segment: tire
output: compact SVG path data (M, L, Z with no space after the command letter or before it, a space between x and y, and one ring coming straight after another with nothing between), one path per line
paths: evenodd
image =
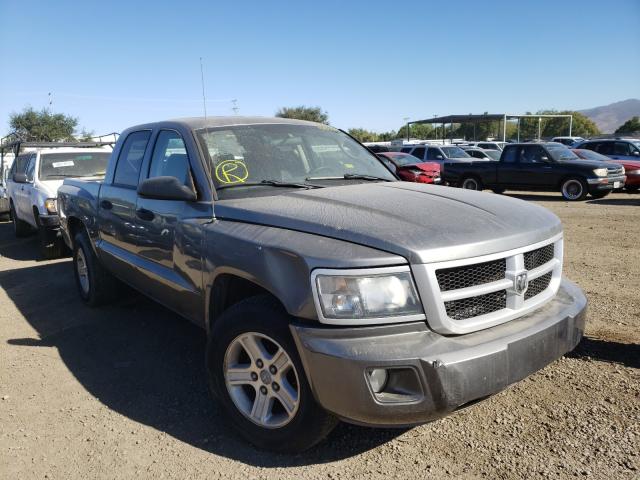
M565 200L572 201L582 201L587 197L588 193L588 187L586 183L583 179L575 177L564 179L561 185L560 191Z
M39 226L38 233L41 254L44 259L53 259L62 257L66 254L67 250L63 240L59 235L55 236L51 231L42 226Z
M14 233L16 237L25 237L31 234L32 232L31 226L27 223L21 220L17 217L13 203L11 203L10 208L10 216L11 216L14 229Z
M637 193L640 189L640 185L629 185L625 187L625 188L628 193Z
M499 187L495 188L492 188L492 191L496 194L502 194L504 193L506 189L504 188Z
M461 188L466 189L481 191L483 188L482 182L477 178L475 177L467 177L462 180L461 184Z
M610 191L602 191L604 192L599 192L591 193L591 197L595 199L601 199L607 196L612 192Z
M269 296L265 295L246 299L232 306L217 319L210 335L207 347L206 366L211 393L224 410L224 415L241 436L260 449L284 453L296 453L309 449L327 436L337 423L336 419L322 408L314 399L289 328L290 317L277 301ZM236 374L244 374L235 386L228 383L234 364L247 365L236 370ZM265 399L265 415L259 415L255 410L261 398ZM276 364L285 364L284 368L272 370L271 360Z
M89 306L94 307L110 302L115 298L118 291L119 283L116 278L104 269L91 246L90 239L84 229L75 236L73 254L73 267L75 280L78 291L83 302Z

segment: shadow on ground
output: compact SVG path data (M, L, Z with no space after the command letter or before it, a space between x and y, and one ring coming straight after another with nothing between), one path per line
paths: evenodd
M617 363L629 367L636 368L640 368L640 344L622 343L589 337L584 337L576 349L566 356L576 358L589 358L613 363Z
M596 199L589 197L584 201L588 204L601 205L624 206L640 206L640 194L629 194L628 197L623 197ZM507 192L505 195L527 201L544 202L556 203L569 202L562 197L560 193L555 195L528 193L523 193Z
M90 393L115 412L169 434L198 448L256 466L271 467L308 465L333 461L359 454L376 447L401 434L405 430L374 430L341 424L325 442L309 452L293 456L271 454L254 449L239 438L223 423L223 414L211 400L207 387L204 368L205 336L202 330L142 296L132 293L126 295L113 305L96 309L85 307L78 298L71 271L71 262L67 260L0 272L0 284L22 315L38 332L39 338L15 338L7 341L11 346L22 348L56 347L70 371ZM17 248L12 245L13 259L38 258L37 243L27 240ZM15 244L10 225L0 224L0 254L5 255L7 243Z

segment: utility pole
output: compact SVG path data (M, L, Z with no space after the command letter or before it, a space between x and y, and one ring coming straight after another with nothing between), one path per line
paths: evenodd
M410 125L409 123L410 117L403 117L403 121L405 122L407 129L407 141L410 141Z

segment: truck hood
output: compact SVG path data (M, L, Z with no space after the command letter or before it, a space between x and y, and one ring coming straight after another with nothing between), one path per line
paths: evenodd
M596 160L579 159L573 159L571 160L563 160L558 163L562 163L583 166L589 168L619 168L615 163Z
M57 191L59 187L63 184L64 179L55 179L57 180L52 180L38 181L37 188L41 191L46 194L48 198L57 198Z
M216 201L214 208L216 218L271 226L305 232L355 243L403 256L411 263L425 263L465 258L505 251L545 240L562 231L561 223L554 214L542 207L513 198L467 190L405 182L384 182L352 185L300 191L276 195Z

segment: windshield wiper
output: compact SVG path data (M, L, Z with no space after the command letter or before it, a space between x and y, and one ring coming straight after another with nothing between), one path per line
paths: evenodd
M222 185L215 188L218 190L239 187L269 186L278 187L301 188L305 189L318 188L323 188L318 185L309 184L305 183L285 182L276 180L263 180L259 182L250 182L240 183L229 185Z
M380 181L393 181L389 179L366 174L350 173L346 173L342 176L314 177L309 177L305 180L341 180L348 179L346 180L355 179L361 180Z

